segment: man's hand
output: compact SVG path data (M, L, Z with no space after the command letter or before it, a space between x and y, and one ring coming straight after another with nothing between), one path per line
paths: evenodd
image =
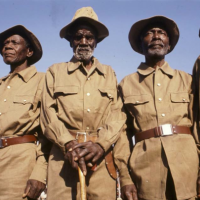
M43 190L44 191L46 187L46 185L45 184L41 182L36 180L31 179L27 181L27 184L25 189L24 192L23 196L22 196L23 198L28 197L32 199L36 199L39 198L39 197Z
M84 157L85 162L89 164L87 164L88 167L92 167L104 154L104 150L99 144L95 143L91 142L93 141L87 141L89 142L80 143L74 146L73 149L74 150L78 149L78 148L82 150L80 151L75 159L75 160L79 160Z
M79 144L78 143L76 140L75 140L68 142L65 146L66 151L65 158L67 160L68 160L73 168L77 169L78 165L85 176L87 173L86 165L85 162L84 158L77 159L79 152L80 154L81 149L79 148L75 148L75 146Z
M197 199L199 199L200 200L200 175L197 180Z
M130 185L126 185L121 188L121 194L123 195L121 195L123 200L138 200L136 187L134 186L136 185L132 184Z

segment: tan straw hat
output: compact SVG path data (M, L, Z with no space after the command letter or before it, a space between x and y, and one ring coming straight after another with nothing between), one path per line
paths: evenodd
M154 23L159 23L163 25L166 29L167 33L169 34L170 44L171 47L169 52L168 53L172 51L176 45L178 41L179 37L179 30L177 25L173 20L168 18L164 16L154 16L149 18L141 20L133 24L130 30L129 35L129 41L133 50L141 54L143 54L143 52L141 50L141 46L140 37L142 32L147 25Z
M60 37L63 38L68 39L66 40L70 41L71 32L71 28L75 23L80 22L86 22L90 24L91 24L92 28L93 26L97 32L97 42L99 42L103 40L103 39L109 35L109 32L106 26L98 21L98 17L97 15L91 7L83 7L76 11L76 12L72 20L73 21L61 29L60 33Z
M39 41L33 33L27 29L22 25L17 25L8 29L1 33L0 34L0 49L2 49L2 45L5 39L8 38L8 37L16 34L21 36L22 37L23 37L29 41L34 52L32 56L29 59L29 64L31 65L35 63L41 59L43 53L42 48L42 47Z

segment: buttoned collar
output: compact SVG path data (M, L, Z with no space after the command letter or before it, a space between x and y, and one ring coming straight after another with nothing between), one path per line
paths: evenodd
M37 72L36 68L35 66L31 66L21 71L16 73L17 74L22 78L24 82L28 82ZM2 81L5 81L8 77L12 75L12 73L9 73L8 75L0 79L0 83L1 85Z
M68 72L73 72L77 70L81 65L82 67L82 62L78 61L75 57L73 57L68 64ZM99 69L97 70L104 75L106 74L106 73L101 64L94 56L92 59L92 63L93 61L92 67L95 66L95 69Z
M157 70L149 66L144 63L141 63L137 70L139 74L146 76L147 76ZM172 76L174 75L174 71L169 65L166 61L161 67L158 68L160 69L166 74Z

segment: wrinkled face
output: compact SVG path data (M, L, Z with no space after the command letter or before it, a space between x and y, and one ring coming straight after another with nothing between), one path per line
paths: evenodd
M143 53L146 57L164 57L168 52L170 50L169 39L167 32L162 28L160 27L152 27L150 28L145 30L141 38L141 46Z
M2 52L3 59L6 64L15 65L19 63L23 63L27 58L31 56L33 52L27 47L26 42L23 37L22 37L19 35L12 35L5 40L3 44L2 50L1 54Z
M85 26L80 26L75 30L71 41L71 45L73 49L74 55L74 56L77 60L84 61L89 61L93 55L94 48L96 47L96 43L95 34L93 30L93 29L88 26L84 25Z

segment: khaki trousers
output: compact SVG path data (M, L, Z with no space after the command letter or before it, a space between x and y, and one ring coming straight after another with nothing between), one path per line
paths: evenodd
M79 182L78 171L73 169L68 162L69 161L64 161L64 156L60 149L55 145L53 145L50 156L49 160L47 188L47 200L80 200L80 186ZM87 196L87 200L116 200L116 182L109 175L105 165L105 160L102 160L97 166L97 170L94 172L89 169L88 170L86 178Z
M20 144L14 145L1 149L0 150L0 200L23 200L22 196L27 182L30 176L36 161L36 145L31 143L26 143L24 144Z

